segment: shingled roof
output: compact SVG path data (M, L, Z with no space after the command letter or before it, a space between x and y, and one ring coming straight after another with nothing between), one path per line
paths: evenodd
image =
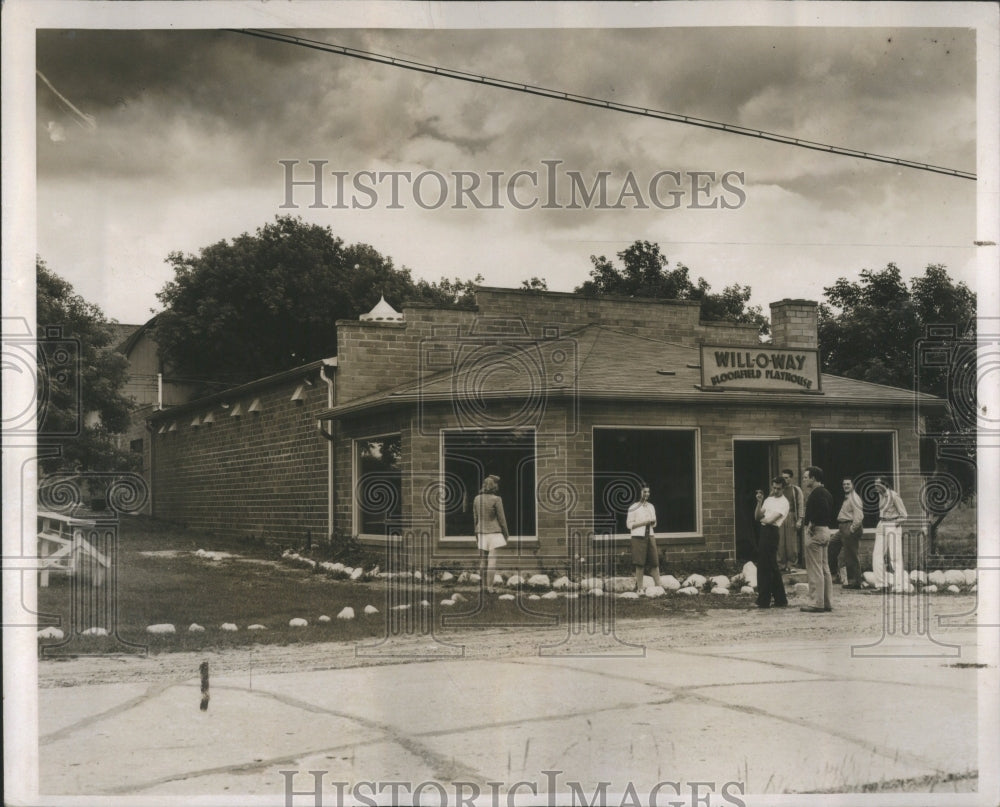
M589 325L558 339L469 344L452 357L450 366L423 379L340 404L319 414L320 419L330 419L387 406L451 400L457 395L470 395L481 401L512 399L541 395L553 399L573 397L622 401L695 402L714 404L753 403L811 406L828 405L900 407L914 404L945 405L944 399L906 389L875 384L823 373L821 377L822 392L762 392L746 390L707 391L701 388L700 354L697 348L635 335L601 325Z

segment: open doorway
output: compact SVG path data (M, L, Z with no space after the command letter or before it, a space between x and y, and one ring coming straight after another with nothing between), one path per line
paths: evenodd
M761 439L735 439L733 445L733 494L735 533L735 552L737 563L755 559L759 526L754 517L757 489L768 495L770 479L778 475L781 469L792 468L794 479L798 480L800 473L800 444L798 438L782 439L765 438Z

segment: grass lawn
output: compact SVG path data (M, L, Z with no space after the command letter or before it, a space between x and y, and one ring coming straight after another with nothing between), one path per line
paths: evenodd
M119 531L116 594L118 637L126 642L148 646L150 652L190 651L265 643L285 644L356 640L433 627L435 633L498 626L545 627L573 620L604 622L613 608L614 618L665 616L674 611L693 616L715 608L748 608L751 595L670 596L657 599L626 600L582 595L577 599L532 600L523 592L516 601L499 600L497 595L482 595L477 586L407 580L351 582L280 561L280 547L232 539L218 538L139 517L124 520ZM69 636L71 626L107 625L106 621L89 620L93 604L103 602L112 588L96 589L54 573L47 588L39 588L40 625L56 624ZM100 637L74 637L72 653L99 653L113 648L114 640ZM147 625L173 623L176 634L148 634ZM213 560L195 555L197 550L233 553L236 557ZM343 621L335 617L345 607L353 608L357 618ZM465 598L451 607L440 604L455 591ZM306 618L308 627L293 628L287 623L294 618ZM194 622L206 628L204 632L190 633L187 628ZM235 623L238 632L221 631L222 623ZM267 630L247 631L250 624L263 624ZM368 604L378 609L378 614L365 615ZM44 645L59 645L61 640L41 640ZM332 618L329 622L317 621L322 614ZM410 607L391 611L396 604Z

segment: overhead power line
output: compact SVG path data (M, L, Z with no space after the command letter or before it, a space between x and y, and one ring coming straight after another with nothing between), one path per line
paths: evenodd
M291 35L254 29L226 29L231 32L271 40L429 74L594 107L741 135L812 150L890 164L972 180L976 180L976 173L822 143L746 127L580 95L572 93L436 66Z

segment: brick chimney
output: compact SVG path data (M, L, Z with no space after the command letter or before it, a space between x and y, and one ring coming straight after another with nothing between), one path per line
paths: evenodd
M818 303L806 300L786 299L770 304L771 318L771 333L774 347L786 348L809 348L814 349L818 347Z

